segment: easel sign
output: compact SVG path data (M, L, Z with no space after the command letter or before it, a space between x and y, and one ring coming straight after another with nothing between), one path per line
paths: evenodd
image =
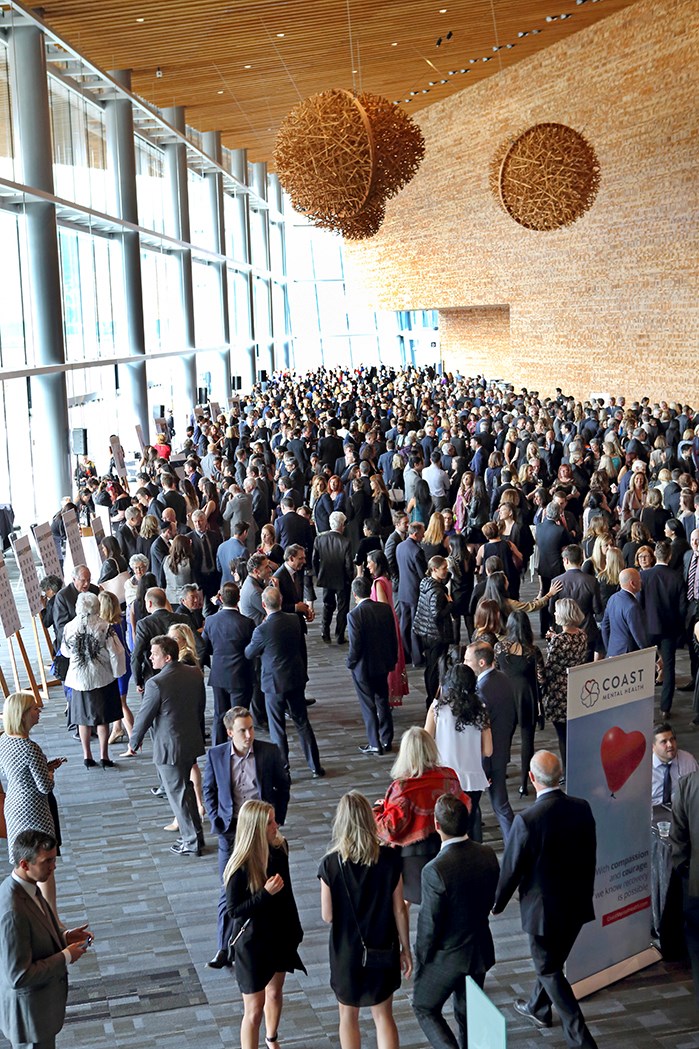
M96 535L95 527L96 527L95 523L98 518L101 523L102 532L103 536L112 534L110 508L97 503L95 506L95 515L92 522L93 534Z
M37 621L41 624L49 654L49 666L53 658L53 649L47 629L41 615L44 606L29 536L18 536L11 539L22 582L31 615L42 687L42 693L47 700L49 696L49 682L46 676L46 671L41 650L40 637ZM51 680L51 684L58 683Z
M21 624L7 569L4 559L0 554L0 623L4 634L7 640L15 687L15 691L21 691L23 687L20 683L13 643L13 638L16 638L29 680L30 688L38 705L43 706L36 679L21 636ZM6 683L3 679L2 686L6 697L9 693Z
M220 405L219 402L211 401L209 402L210 408L212 421L218 418L221 413Z
M99 555L102 562L104 560L101 549L101 544L105 537L105 534L102 520L98 515L94 515L92 522L92 531Z
M80 565L85 563L85 558L80 527L74 509L66 509L61 514L64 524L67 542L73 565Z
M55 575L62 579L63 575L51 527L48 523L32 525L32 532L45 575Z
M127 474L123 450L118 435L110 435L110 449L117 475L119 479L127 479Z
M140 424L136 424L135 429L142 456L145 452L145 448L146 446L143 433L142 427Z
M169 429L167 421L164 417L159 417L154 419L154 424L156 432L156 436L161 433L165 435L166 439L169 433Z

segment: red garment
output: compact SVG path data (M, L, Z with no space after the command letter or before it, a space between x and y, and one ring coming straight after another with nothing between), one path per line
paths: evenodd
M471 804L469 796L462 791L456 772L450 768L437 766L418 777L392 781L384 799L374 810L379 837L385 842L403 846L422 841L435 831L434 822L434 810L437 799L443 794L450 793L459 797L470 810Z
M171 446L166 444L155 444L153 447L159 457L164 459L169 460L171 453Z

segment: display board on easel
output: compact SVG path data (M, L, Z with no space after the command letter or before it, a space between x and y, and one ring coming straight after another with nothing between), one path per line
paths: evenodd
M142 427L140 424L136 424L135 428L142 456L145 452L146 445L143 433Z
M42 654L39 629L37 619L41 625L48 648L49 654L49 667L53 658L53 650L47 630L41 616L44 604L29 537L25 536L12 536L12 544L26 598L31 616L42 688L42 693L45 699L49 699L49 685L57 682L47 680L46 669Z
M38 705L43 706L42 700L35 677L21 634L21 623L4 558L0 554L0 623L7 642L15 687L15 691L21 691L23 687L20 682L13 640L16 640L29 680L29 686ZM3 685L3 690L7 689L6 681ZM6 696L10 693L5 691Z
M63 511L61 515L65 528L67 544L73 566L85 564L85 556L80 528L74 508L70 508Z
M116 472L119 479L124 483L128 491L128 479L123 449L118 435L114 434L110 436L110 448Z
M62 579L63 574L53 534L49 523L40 523L32 526L33 537L42 566L45 575L55 575Z
M219 402L214 401L210 401L209 403L212 421L217 419L221 412L220 406Z
M92 531L101 561L104 560L101 549L101 544L105 537L105 534L102 520L99 516L95 515L92 521Z

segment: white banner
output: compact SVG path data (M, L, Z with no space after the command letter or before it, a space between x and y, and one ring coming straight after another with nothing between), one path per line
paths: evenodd
M12 538L12 542L17 563L19 567L23 588L25 592L31 616L39 615L43 607L42 596L30 541L28 536L17 536Z
M21 624L7 569L4 559L0 554L0 620L5 637L9 637L21 629Z
M62 579L62 571L54 537L49 523L43 523L32 526L32 532L45 575L55 575Z

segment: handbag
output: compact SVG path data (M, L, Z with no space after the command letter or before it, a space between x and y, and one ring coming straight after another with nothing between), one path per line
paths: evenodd
M235 958L235 945L249 926L251 920L249 917L241 926L237 933L231 935L228 942L227 948L229 960L233 965Z
M7 829L5 815L5 800L6 796L4 790L0 786L0 838L7 838Z
M100 584L102 589L111 593L116 596L121 606L125 605L125 585L130 576L129 571L125 571L112 578L104 581Z
M64 681L68 673L70 662L69 657L65 656L61 651L56 652L52 665L51 671L59 680Z
M395 948L382 949L368 947L363 938L351 895L347 883L342 858L338 856L340 871L354 921L356 925L362 948L362 957L361 964L363 968L389 968L395 964L396 958Z

